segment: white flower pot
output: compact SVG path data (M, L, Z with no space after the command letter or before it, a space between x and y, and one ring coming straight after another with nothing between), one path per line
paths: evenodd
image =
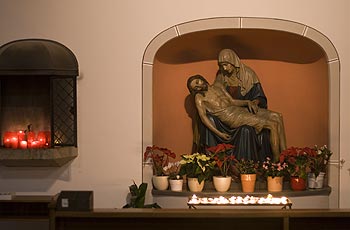
M187 181L189 189L192 192L201 192L203 190L204 186L204 180L200 183L198 182L198 178L187 178Z
M169 186L168 176L153 176L152 178L152 182L155 189L160 190L167 190Z
M324 178L325 174L324 172L320 172L318 176L316 177L314 173L309 173L308 176L308 187L311 188L323 188Z
M227 177L219 176L213 176L213 183L216 190L216 191L221 192L225 192L229 190L231 185L232 177L228 176Z
M183 179L170 179L169 182L171 191L180 192L182 191L183 187Z

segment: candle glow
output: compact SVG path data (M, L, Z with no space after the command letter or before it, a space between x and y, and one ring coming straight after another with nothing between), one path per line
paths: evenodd
M194 194L188 202L188 204L209 204L213 205L228 204L235 205L233 204L246 205L252 204L255 205L286 205L291 203L290 200L286 197L274 197L270 194L269 194L265 197L258 197L250 196L248 195L244 197L238 196L232 196L228 198L222 196L216 197L204 197L200 198L198 197Z

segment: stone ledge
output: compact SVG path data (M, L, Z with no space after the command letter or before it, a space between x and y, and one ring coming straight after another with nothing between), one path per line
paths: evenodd
M70 161L77 157L78 153L78 148L70 146L68 147L41 148L39 149L16 149L0 148L0 164L10 167L60 167L66 164Z
M327 186L320 189L307 189L303 191L295 191L291 190L288 182L285 182L283 191L279 192L269 192L267 191L265 183L261 182L257 183L256 190L252 193L246 193L242 192L241 187L239 183L233 182L229 191L225 192L217 192L211 184L211 182L206 182L205 186L202 192L195 193L198 196L212 197L215 196L224 196L228 197L233 196L244 196L248 195L255 196L266 196L267 194L271 194L274 196L301 197L299 196L329 196L331 192L331 187ZM182 192L174 192L168 189L163 191L152 189L152 194L154 197L159 196L168 196L185 197L189 197L195 194L185 188Z

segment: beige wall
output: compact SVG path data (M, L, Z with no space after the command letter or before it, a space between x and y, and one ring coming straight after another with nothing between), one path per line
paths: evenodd
M176 24L198 19L223 16L231 17L235 16L279 18L303 23L318 30L331 40L338 52L341 63L341 130L341 155L346 161L341 179L345 181L350 179L346 169L350 167L350 144L348 140L350 123L349 113L350 81L350 44L350 30L348 26L350 2L346 0L313 0L307 1L297 0L289 1L267 0L236 1L228 0L217 1L203 0L172 1L154 0L149 1L109 0L64 0L60 1L48 0L23 1L19 0L0 0L0 44L17 39L38 37L56 40L68 46L77 56L80 67L80 77L78 81L78 132L79 156L70 165L57 169L8 168L0 167L0 191L16 191L17 193L54 194L61 190L86 189L95 190L95 207L120 207L125 204L129 186L134 179L139 184L142 177L141 159L142 149L142 73L141 63L143 54L150 41L160 32ZM350 207L350 199L343 195L342 199L342 207ZM341 193L349 194L350 186L343 186Z

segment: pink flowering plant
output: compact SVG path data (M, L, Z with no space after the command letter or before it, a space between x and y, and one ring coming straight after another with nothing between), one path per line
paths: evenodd
M264 161L262 165L263 175L268 176L266 177L271 176L272 178L277 177L282 177L284 176L289 172L287 171L288 165L286 162L273 162L272 163L271 158L267 157L265 161Z

